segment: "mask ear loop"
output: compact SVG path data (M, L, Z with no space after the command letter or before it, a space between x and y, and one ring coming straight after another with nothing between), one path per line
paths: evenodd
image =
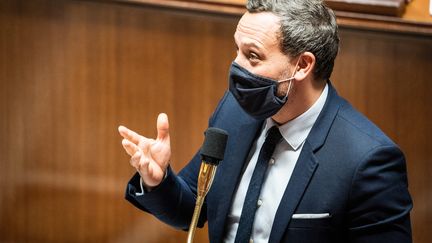
M290 78L283 80L278 81L279 84L285 82L289 81L289 84L287 92L284 98L284 99L287 98L289 93L291 89L292 81L293 80L295 79L294 76L297 70L296 71L299 61L300 61L300 57L296 64L294 71Z
M292 80L294 80L294 77L289 78L284 80L278 81L279 84L285 82L289 81L289 84L288 89L284 98L284 99L287 98L290 91L291 90Z

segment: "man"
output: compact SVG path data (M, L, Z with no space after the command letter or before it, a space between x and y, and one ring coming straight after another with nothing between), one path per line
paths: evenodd
M338 50L339 41L335 16L321 1L313 0L266 1L250 0L247 4L248 12L244 14L238 24L234 37L238 49L237 56L230 69L230 86L210 120L208 125L228 130L229 138L224 160L220 165L202 211L199 224L208 221L210 242L342 242L411 242L411 231L409 213L413 205L408 192L405 159L399 148L373 124L338 96L329 79ZM118 129L123 138L123 146L131 158L130 162L138 171L128 184L126 198L139 208L151 213L161 220L175 227L186 230L189 226L193 211L200 160L198 153L183 170L176 176L169 166L171 154L167 115L162 114L158 116L157 126L158 134L155 140L144 137L122 126Z

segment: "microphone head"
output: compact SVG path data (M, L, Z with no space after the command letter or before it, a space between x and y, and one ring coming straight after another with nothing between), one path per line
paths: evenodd
M218 128L210 127L205 131L205 139L200 151L201 156L202 160L206 162L211 164L218 165L221 160L223 160L227 141L228 137L228 133L224 130Z

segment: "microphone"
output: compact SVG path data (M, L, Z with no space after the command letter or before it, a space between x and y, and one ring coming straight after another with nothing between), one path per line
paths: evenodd
M210 188L213 181L216 170L219 163L224 157L225 149L228 137L228 133L224 130L217 128L211 127L206 130L205 135L205 139L200 151L201 159L202 161L200 169L198 178L197 193L197 197L194 211L191 223L189 229L187 242L192 243L197 225L198 220L203 203L204 199Z

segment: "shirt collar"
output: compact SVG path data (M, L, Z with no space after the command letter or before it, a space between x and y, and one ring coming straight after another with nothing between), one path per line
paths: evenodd
M306 139L308 135L319 115L324 106L328 93L328 85L327 83L324 89L320 96L314 104L305 112L299 116L292 120L278 127L285 141L296 151L303 143ZM265 135L272 126L277 125L271 118L268 118L264 129Z

